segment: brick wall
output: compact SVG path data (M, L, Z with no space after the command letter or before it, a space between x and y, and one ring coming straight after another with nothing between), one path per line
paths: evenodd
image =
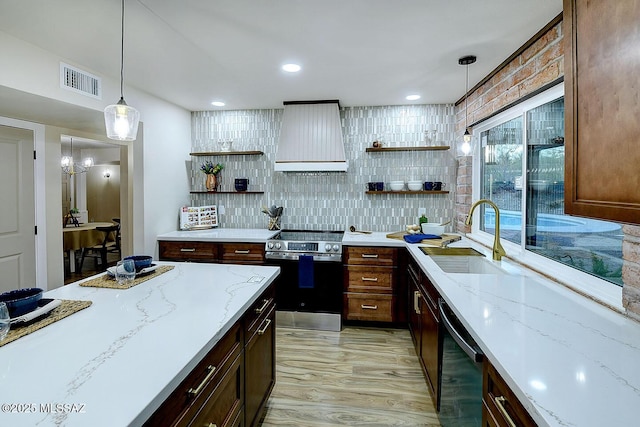
M564 75L563 38L562 22L558 22L523 51L485 82L470 93L467 100L468 110L468 123L475 123L488 117L561 77ZM624 234L623 249L623 305L630 317L640 320L640 226L624 225L623 230ZM457 174L457 187L455 203L456 227L461 233L471 231L464 224L472 202L472 157L458 157ZM456 136L464 133L465 119L465 103L461 102L455 108L456 122Z

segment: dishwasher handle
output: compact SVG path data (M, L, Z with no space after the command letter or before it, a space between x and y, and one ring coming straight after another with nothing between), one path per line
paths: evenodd
M445 309L446 304L443 299L440 298L438 302L441 321L454 340L471 360L477 363L481 363L483 361L484 355L481 350L477 349L475 346L468 343L458 331L453 324L446 313L444 307Z

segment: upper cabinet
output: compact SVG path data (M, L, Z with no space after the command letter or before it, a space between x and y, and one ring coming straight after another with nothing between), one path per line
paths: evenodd
M564 0L565 78L565 157L565 210L567 214L640 224L640 81L640 63L637 52L640 45L640 32L637 27L640 20L640 0L623 0L611 2L583 0Z

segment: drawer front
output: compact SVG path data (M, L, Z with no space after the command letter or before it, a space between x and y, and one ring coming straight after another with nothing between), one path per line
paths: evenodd
M264 263L265 255L264 244L252 243L223 243L221 246L221 259L223 263L261 264Z
M197 427L214 425L220 427L230 427L238 425L243 414L242 412L244 375L243 374L243 354L241 354L230 367L228 371L208 397L199 411L188 426Z
M232 364L243 352L244 345L243 330L238 322L230 330L189 374L145 424L146 426L165 425L188 425L191 420L226 373L230 368Z
M346 248L345 263L351 265L366 265L387 266L391 267L397 265L397 248L375 247L364 247L348 246Z
M159 241L159 256L160 260L171 261L184 261L207 262L217 262L218 256L218 244L213 242L198 242L176 241Z
M483 402L489 414L490 422L494 422L498 426L508 427L514 424L523 427L531 427L536 426L536 424L504 380L498 373L486 357L483 364Z
M347 266L347 291L351 292L392 293L394 289L394 269L389 267L381 267Z
M252 305L247 311L244 317L245 337L245 341L248 342L256 332L264 321L271 310L275 309L275 286L271 285Z
M394 297L390 295L375 295L347 293L345 296L345 307L347 311L346 316L348 320L376 321L385 322L393 322L393 316Z

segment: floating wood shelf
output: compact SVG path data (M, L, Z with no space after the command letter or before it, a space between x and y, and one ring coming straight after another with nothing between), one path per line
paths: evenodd
M223 151L201 152L193 152L189 154L192 156L219 156L242 155L261 155L265 154L261 151L254 150L256 151Z
M395 191L386 190L382 191L367 191L364 193L369 194L448 194L449 192L450 191L441 190L443 191L439 191L429 190L431 191L421 190L415 191L407 190Z
M190 191L190 194L264 194L264 192L262 191Z
M366 148L366 152L389 152L412 151L440 151L449 150L451 146L416 146L414 147L384 147L378 148L372 147Z

